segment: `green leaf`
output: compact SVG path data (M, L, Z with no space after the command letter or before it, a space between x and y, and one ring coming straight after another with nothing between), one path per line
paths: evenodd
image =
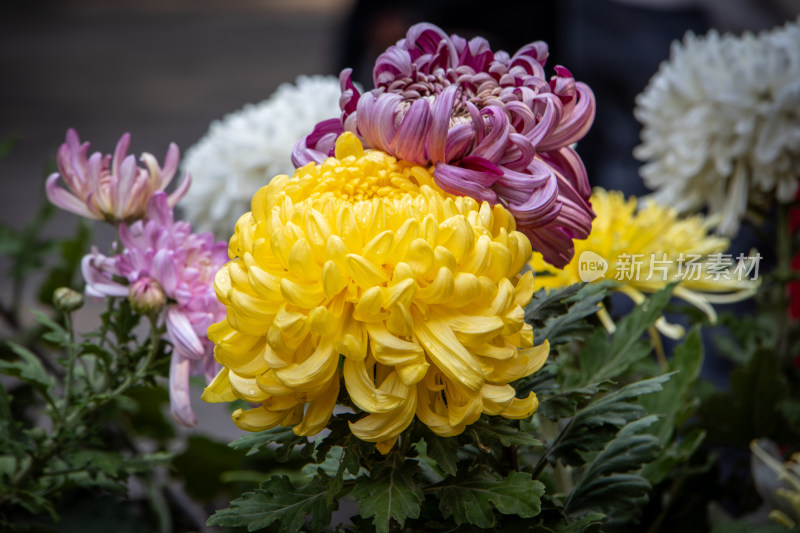
M58 264L49 270L48 276L39 288L38 295L39 301L47 305L51 304L54 290L63 286L76 288L75 279L79 271L81 260L91 244L91 233L90 226L83 221L78 226L78 230L73 238L63 240L59 243L60 253L60 259Z
M442 437L437 435L425 427L423 436L426 446L426 455L431 458L444 473L455 476L457 472L457 468L458 452L460 448L457 437Z
M597 283L585 284L577 284L567 287L549 290L542 289L536 292L525 312L526 321L534 325L534 339L547 339L552 346L583 338L593 328L583 319L596 313L600 303L606 295L609 289L615 285L611 280Z
M708 429L709 439L715 442L721 441L746 447L752 439L766 435L779 440L784 437L791 438L791 428L785 421L777 406L788 398L789 386L779 360L773 349L761 348L746 366L738 367L732 371L730 379L730 390L718 392L706 399L700 406L699 413L703 421L703 426Z
M100 471L115 480L118 477L123 467L124 460L119 453L95 449L81 449L73 453L68 457L68 461L70 468L77 470L81 469L86 470L94 480Z
M496 525L496 512L509 515L516 515L522 518L531 518L539 514L541 510L540 498L544 493L544 485L540 482L532 479L531 473L513 472L506 478L501 478L488 472L464 471L458 477L436 485L432 488L439 500L439 507L445 519L452 517L457 525L472 524L482 528L488 528Z
M649 428L648 432L656 436L664 450L658 458L644 469L644 476L654 484L660 482L679 464L687 460L701 444L705 436L705 432L700 430L693 431L679 442L673 442L675 433L696 410L697 402L691 400L691 391L699 375L703 360L703 352L699 328L695 327L690 332L683 343L676 348L672 358L669 362L669 370L675 373L659 392L640 398L639 403L651 414L659 415L659 420Z
M640 403L644 406L648 413L661 415L659 421L650 428L650 432L658 437L662 446L666 446L673 434L676 427L684 423L693 410L689 398L690 392L700 372L703 360L703 351L699 328L695 327L690 332L683 343L676 347L672 358L669 362L669 371L675 373L663 387L661 391L641 398Z
M526 432L519 429L506 420L500 417L492 417L482 416L478 421L469 426L469 430L474 434L479 444L483 446L488 446L498 441L504 446L513 446L511 445L538 447L542 447L542 442Z
M566 384L568 388L575 388L617 378L635 363L649 354L652 348L651 343L640 338L655 322L660 317L672 294L673 284L655 293L617 323L617 328L609 340L605 330L599 328L588 338L585 346L578 356L581 366L580 376L574 374Z
M311 517L308 525L312 531L322 531L330 524L331 510L325 503L325 495L327 491L327 484L317 478L305 487L295 488L286 475L272 477L261 484L260 488L253 492L248 492L232 502L228 508L217 511L207 522L208 526L246 527L248 531L255 531L277 523L279 533L294 533L301 530L306 521L306 517Z
M590 513L576 520L564 519L555 524L548 527L541 525L537 525L530 529L529 533L584 533L589 532L596 533L600 532L600 526L605 516L603 513Z
M48 331L41 336L46 340L62 347L67 347L69 344L69 339L68 332L59 324L47 315L37 310L31 309L31 313L35 315L38 322L48 330Z
M17 361L12 361L0 360L0 370L7 374L18 378L34 387L47 399L52 403L53 399L51 393L51 391L56 384L52 375L48 374L38 357L26 348L11 341L6 341L11 350L21 358Z
M554 441L549 444L548 451L540 461L544 461L546 457L559 458L566 464L575 466L582 465L585 461L583 453L603 449L608 441L612 440L620 428L629 422L639 419L647 413L642 406L632 401L640 396L660 391L663 384L670 378L668 374L632 383L595 399L590 403L579 410L576 414L564 427Z
M650 483L638 473L642 466L656 458L661 448L657 438L649 434L642 434L641 431L655 422L657 417L652 415L629 423L621 429L613 440L588 464L565 502L565 511L569 514L580 514L590 511L599 511L607 515L606 524L623 524L635 519L648 498L651 487Z
M356 479L356 485L351 494L358 504L361 516L365 518L373 517L373 524L379 533L388 533L393 518L402 528L407 518L418 518L420 513L420 504L424 498L422 491L414 478L418 469L417 462L409 460L403 462L403 458L393 453L390 458L374 466L370 476L362 476Z
M314 444L309 442L307 438L303 436L298 436L293 432L292 428L276 427L265 431L250 433L244 435L229 444L230 447L236 450L246 450L246 455L250 456L260 452L272 444L280 444L276 451L276 457L279 462L287 462L290 458L295 446L302 445L301 456L306 458L310 457L314 449Z

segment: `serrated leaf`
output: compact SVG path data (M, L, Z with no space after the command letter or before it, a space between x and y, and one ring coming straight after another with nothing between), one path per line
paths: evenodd
M373 524L379 533L389 533L391 520L395 520L402 528L407 518L418 518L420 513L420 504L424 498L422 491L414 479L418 467L415 461L408 460L404 462L402 457L394 456L374 466L370 476L362 476L356 479L356 485L351 495L358 502L361 516L365 518L373 517Z
M651 415L629 423L620 430L616 436L587 466L565 502L565 511L569 514L580 514L590 511L600 511L607 515L606 524L624 524L636 518L647 498L651 487L650 483L638 473L643 465L653 460L661 449L657 438L650 434L642 434L642 430L653 424L658 417Z
M496 511L503 514L517 515L523 518L531 518L539 514L541 510L540 498L544 493L544 484L531 478L531 473L513 472L506 478L500 478L487 472L472 472L463 472L455 479L435 485L433 489L439 500L439 508L445 518L452 518L457 525L469 523L483 528L493 527L496 523Z
M228 508L217 511L207 522L208 526L246 527L248 531L256 531L277 523L279 533L294 533L300 530L306 522L306 518L311 517L308 526L313 531L323 531L330 523L331 511L325 503L326 484L317 480L304 487L295 488L285 475L272 477L261 484L260 488L253 492L248 492L232 502Z
M292 428L278 427L267 430L245 434L228 445L235 450L245 450L248 457L260 452L271 444L280 444L276 451L276 457L279 462L284 462L288 461L295 447L299 445L305 445L300 455L306 458L310 456L313 451L313 443L309 443L308 439L303 436L298 436L293 432Z
M557 289L537 291L525 311L526 321L535 325L534 339L548 339L552 347L576 339L582 339L591 328L584 319L594 314L598 311L600 303L606 295L609 289L615 285L611 280L598 283L584 284L578 284Z
M641 341L642 336L655 322L661 315L671 296L673 287L670 285L655 293L618 322L616 331L609 338L603 329L599 328L588 338L578 357L581 367L580 375L572 375L566 384L567 388L575 388L617 378L635 363L649 354L652 349L650 342Z
M475 434L480 445L487 446L499 441L504 446L513 446L511 445L538 447L542 446L542 442L526 432L519 429L501 417L492 417L482 416L478 421L469 426L469 430Z
M41 392L48 400L52 400L51 390L56 384L52 375L48 374L38 357L26 348L11 341L6 341L11 350L21 358L17 361L12 361L0 360L0 370L6 374L16 377L25 382L31 385Z
M425 428L424 438L426 446L426 453L444 473L455 476L457 472L457 468L458 452L460 448L457 438L451 437L442 437Z
M684 342L677 346L669 363L669 371L674 373L669 382L665 383L661 391L641 398L640 402L646 409L648 413L661 415L659 421L650 428L650 432L658 437L661 444L665 446L671 438L675 428L685 422L686 409L689 394L692 386L699 375L703 360L702 342L698 328L693 328L687 336Z
M83 469L87 471L92 479L96 478L98 473L101 472L113 479L118 477L123 467L124 459L119 453L94 449L83 449L69 455L68 462L71 468L77 470Z
M699 446L705 435L704 431L697 430L683 438L681 442L672 442L675 433L695 411L698 402L691 402L690 394L702 366L703 352L699 328L693 328L683 343L677 346L669 363L669 368L674 374L659 392L640 398L639 403L651 414L659 415L659 420L649 428L648 432L656 436L664 452L652 463L644 468L644 476L654 484L663 480L677 464L687 460Z
M662 385L670 378L669 374L632 383L595 399L590 403L579 410L573 418L566 424L553 442L549 443L546 457L559 458L567 465L578 466L585 462L583 453L603 449L608 441L614 438L619 428L632 421L640 418L646 414L642 406L632 401L640 396L653 393L662 389Z

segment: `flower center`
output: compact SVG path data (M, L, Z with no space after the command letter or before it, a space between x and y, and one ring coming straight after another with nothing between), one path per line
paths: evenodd
M420 188L426 185L440 192L429 170L405 161L401 161L383 152L375 150L364 150L358 138L350 132L345 132L337 140L335 150L336 159L330 159L318 165L313 171L305 172L298 171L285 185L285 195L296 202L300 199L345 201L352 203L379 199L396 200L408 195L415 197L422 195Z

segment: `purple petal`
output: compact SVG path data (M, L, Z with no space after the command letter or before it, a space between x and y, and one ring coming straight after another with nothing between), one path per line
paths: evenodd
M159 249L156 253L153 259L153 270L152 275L162 286L166 294L171 296L175 293L178 283L178 267L174 263L171 251L167 249Z
M564 115L566 119L561 122L553 135L543 141L537 148L541 151L548 151L569 145L584 137L590 128L594 120L596 107L594 95L589 87L579 82L575 84L577 102L575 100L568 113L565 109Z
M369 146L388 152L396 133L395 116L395 111L402 98L399 94L385 93L377 96L373 94L365 94L359 100L356 114L359 133Z
M396 157L422 165L427 163L424 151L427 130L429 129L431 120L430 105L425 99L418 99L411 106L404 117L391 144L393 151Z
M94 219L103 219L91 213L84 202L69 192L57 185L57 182L60 176L57 172L50 175L46 181L46 195L51 203L61 208L81 216Z
M121 162L125 159L130 143L130 134L125 132L121 137L116 146L112 163L112 174L119 175Z
M191 361L183 357L176 352L172 354L169 378L170 406L171 413L174 419L182 425L189 427L195 426L198 423L196 417L191 405L189 380L191 371Z
M190 188L192 181L191 175L187 172L184 177L179 186L168 196L167 200L167 204L170 208L174 208L176 204L180 201Z
M340 108L343 112L342 118L345 118L356 111L358 101L360 97L360 93L351 80L352 69L347 68L341 71L339 78L341 91L342 91L339 102Z
M194 329L191 322L182 311L178 310L177 306L171 306L167 313L166 323L168 336L175 349L176 353L186 358L193 360L201 360L205 355L205 350L201 341Z
M158 179L158 181L155 188L162 190L166 188L171 181L177 169L180 158L180 151L178 147L175 143L170 143L164 159L164 166L160 169L159 176L155 177L151 175L151 179Z
M323 162L326 158L332 156L333 144L328 142L332 136L334 141L344 131L340 119L334 118L325 120L316 124L312 132L307 136L296 143L292 153L292 162L295 167L299 168L311 162L319 163ZM330 143L330 147L326 146Z
M442 189L453 194L469 196L479 201L487 201L495 204L498 198L494 191L490 188L502 174L501 170L491 162L477 157L468 157L461 160L458 166L444 163L437 163L434 172L435 181Z
M81 272L87 284L86 289L86 294L91 297L96 298L103 298L107 296L114 297L125 297L129 294L127 287L114 281L113 276L120 275L118 264L117 256L110 258L99 253L96 248L93 248L91 253L84 256L81 261Z
M517 228L530 239L533 249L541 253L546 261L558 268L562 268L568 264L574 255L574 245L572 241L572 236L562 228L558 227L552 227L534 228L523 226Z
M426 146L426 150L429 160L433 163L437 163L441 161L445 161L448 131L453 108L458 91L458 86L449 86L436 98L432 106L432 111L431 130L429 134Z

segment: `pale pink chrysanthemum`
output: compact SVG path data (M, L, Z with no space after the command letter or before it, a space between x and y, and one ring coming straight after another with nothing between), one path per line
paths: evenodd
M485 39L478 37L468 41L456 35L449 36L435 25L424 23L410 27L407 36L378 57L373 73L374 89L362 95L352 83L349 68L340 74L342 116L319 123L312 133L296 145L292 159L298 167L313 161L320 162L333 154L334 141L344 129L358 134L366 145L421 165L433 164L436 183L450 193L470 196L480 201L501 202L514 214L519 230L526 234L548 262L561 267L573 257L573 239L587 238L594 215L589 202L591 192L583 162L571 146L585 135L594 120L595 106L593 94L586 84L575 81L568 70L559 66L548 83L543 69L549 52L545 42L530 43L511 56L504 51L493 52Z
M173 346L169 379L171 411L176 420L185 425L195 425L197 421L191 406L189 391L189 376L193 373L204 374L207 381L211 381L220 368L213 358L213 346L206 336L208 326L223 319L226 313L225 308L216 298L213 285L213 276L228 260L226 242L215 242L212 233L193 233L190 223L175 220L166 193L158 192L153 195L144 218L129 225L124 223L119 226L120 241L124 248L120 254L108 257L94 250L83 259L82 269L87 285L87 294L94 296L124 297L129 295L129 288L115 281L114 276L125 278L132 287L142 280L146 283L156 281L168 299L163 313L166 324L167 339Z
M88 157L89 143L82 143L75 129L68 129L65 143L58 149L57 160L59 172L51 174L46 181L47 198L55 205L73 213L92 219L101 220L116 224L123 221L132 222L144 216L151 197L155 192L165 190L176 173L180 154L176 144L170 144L162 168L152 154L144 153L140 158L147 168L138 167L135 156L127 154L130 143L130 136L127 132L118 141L113 157L96 152ZM182 183L166 200L171 208L184 196L192 180L187 173ZM66 189L57 185L60 177L66 185Z

